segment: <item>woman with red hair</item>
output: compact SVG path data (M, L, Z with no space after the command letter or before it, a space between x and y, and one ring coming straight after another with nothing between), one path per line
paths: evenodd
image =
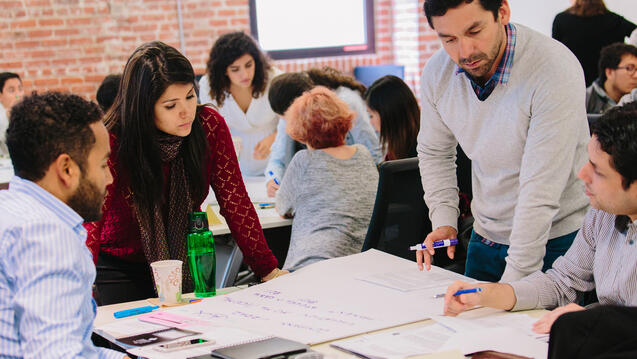
M297 152L289 165L276 196L276 208L280 215L293 218L291 241L284 268L295 269L320 260L348 255L360 252L369 223L374 203L378 181L378 174L374 160L366 147L360 144L346 145L345 138L353 123L355 115L343 101L325 87L319 86L297 98L285 113L286 131L291 138L306 145L308 149Z

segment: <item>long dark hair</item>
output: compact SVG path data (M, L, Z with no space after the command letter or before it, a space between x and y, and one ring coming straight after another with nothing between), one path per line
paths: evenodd
M268 83L269 71L271 67L269 58L260 50L255 40L248 35L242 32L233 32L220 36L211 49L206 71L210 84L210 94L211 98L215 99L218 105L222 106L226 97L226 93L229 89L231 84L230 80L226 74L227 69L232 63L245 54L249 54L254 60L255 71L252 83L252 94L253 98L257 98L264 93Z
M307 74L313 82L315 86L324 86L330 89L334 90L341 86L346 87L359 92L360 96L363 97L365 93L366 87L352 77L344 74L333 68L327 66L322 68L313 68L306 71Z
M420 110L416 99L410 88L398 77L392 75L388 75L378 79L370 86L365 95L366 102L369 108L375 111L379 114L381 124L380 141L384 149L391 153L397 159L407 158L412 156L415 151L418 133L420 125Z
M587 17L598 15L602 15L608 11L605 5L603 0L576 0L573 6L570 7L567 11L572 14L580 16Z
M194 71L189 61L173 47L158 41L154 41L145 44L136 49L130 57L125 67L115 101L105 117L105 123L110 132L115 133L119 141L119 157L123 169L130 176L131 188L135 205L146 210L152 210L154 203L163 197L164 183L159 147L156 135L158 131L154 119L154 106L167 87L175 83L196 85ZM185 170L193 200L202 197L204 189L203 170L207 144L198 111L190 134L184 138L179 155L183 156Z

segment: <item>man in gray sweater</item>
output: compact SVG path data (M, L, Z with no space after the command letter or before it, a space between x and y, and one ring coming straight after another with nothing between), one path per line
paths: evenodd
M417 251L418 267L423 268L422 261L429 270L433 250L432 241L457 237L458 192L454 161L456 144L460 145L472 162L473 212L475 223L468 250L465 275L481 280L496 281L517 280L540 269L547 270L556 258L568 251L588 208L583 185L577 178L577 171L586 161L586 147L589 137L585 108L585 85L583 72L575 56L563 45L524 26L510 23L510 9L507 0L425 0L424 9L430 25L438 34L443 46L427 63L423 71L421 85L421 125L417 147L425 198L434 230L426 238L427 251ZM448 247L447 253L451 258L456 248Z

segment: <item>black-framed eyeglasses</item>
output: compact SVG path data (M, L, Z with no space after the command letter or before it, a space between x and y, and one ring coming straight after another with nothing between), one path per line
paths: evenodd
M615 68L618 69L623 69L627 71L629 75L633 76L632 75L637 71L637 66L630 64L632 65L623 66Z

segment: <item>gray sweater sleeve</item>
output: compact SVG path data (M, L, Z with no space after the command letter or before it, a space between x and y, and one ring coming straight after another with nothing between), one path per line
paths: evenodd
M276 208L278 213L282 216L288 216L293 217L295 213L296 196L301 192L301 186L304 180L303 177L306 171L306 167L309 162L307 158L310 154L308 150L300 150L294 157L290 163L281 182L281 185L276 194Z
M515 209L506 266L502 277L502 281L519 279L542 268L546 245L553 220L560 208L560 199L570 177L577 151L582 150L578 145L581 131L588 131L587 126L582 126L586 117L585 108L585 88L584 75L574 56L570 53L571 57L558 64L552 64L554 72L548 73L528 74L536 79L537 86L532 104L532 115L530 121L520 169L518 199Z
M429 215L433 229L443 226L450 226L457 229L457 219L459 215L458 198L458 192L455 160L457 141L451 131L444 123L434 104L432 82L423 80L427 73L427 66L422 76L421 101L421 112L420 129L417 141L417 148L421 178L424 194L424 199L429 209Z

